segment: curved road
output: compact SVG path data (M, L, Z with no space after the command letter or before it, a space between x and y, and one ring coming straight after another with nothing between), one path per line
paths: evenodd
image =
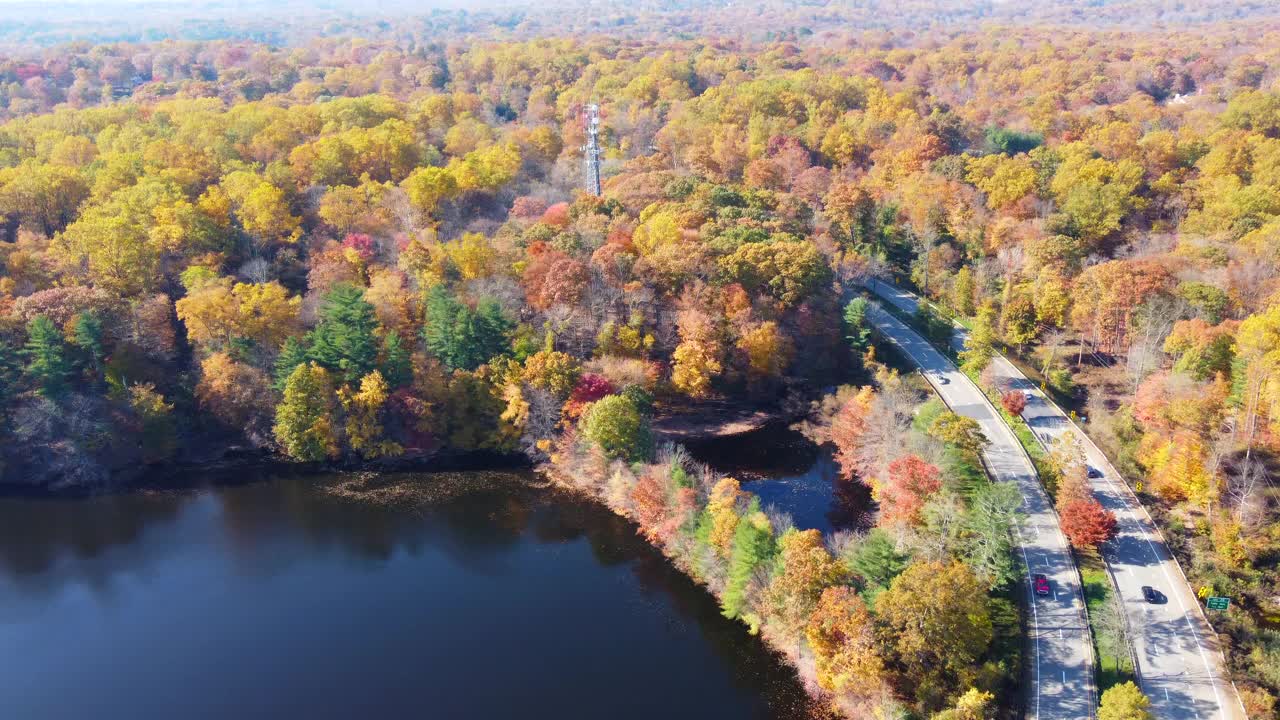
M1023 496L1022 511L1026 517L1019 532L1023 558L1031 573L1043 573L1051 580L1052 596L1034 597L1028 580L1025 584L1031 615L1029 660L1031 664L1026 717L1038 720L1075 720L1092 717L1096 702L1094 693L1092 649L1077 570L1050 503L1024 450L983 394L949 360L912 329L873 303L867 317L887 339L909 357L952 410L977 421L989 442L982 456L989 472L995 480L1016 482Z
M1132 638L1142 688L1152 701L1152 709L1158 718L1173 720L1243 720L1246 716L1235 688L1228 678L1218 641L1181 569L1148 514L1104 454L1068 416L1002 355L995 355L992 368L1013 387L1024 391L1029 398L1023 416L1042 443L1049 444L1062 434L1073 434L1080 442L1089 464L1104 475L1091 481L1094 494L1105 507L1117 515L1117 537L1103 548L1103 557L1116 582ZM904 311L915 312L917 296L874 279L868 285L872 291ZM1159 604L1146 603L1140 588L1152 586L1166 598ZM961 348L967 331L958 328L951 342Z

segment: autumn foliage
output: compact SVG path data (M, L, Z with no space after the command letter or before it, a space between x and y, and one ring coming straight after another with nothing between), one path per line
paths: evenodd
M1107 510L1094 498L1073 500L1061 508L1060 515L1060 523L1063 532L1074 547L1081 549L1094 549L1115 536L1117 522L1114 513Z

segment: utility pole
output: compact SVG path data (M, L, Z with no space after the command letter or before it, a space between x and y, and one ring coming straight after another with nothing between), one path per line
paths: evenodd
M582 112L582 122L588 140L583 147L583 181L584 189L596 196L600 196L602 192L600 170L600 150L598 138L599 133L600 109L598 104L593 103L585 106Z

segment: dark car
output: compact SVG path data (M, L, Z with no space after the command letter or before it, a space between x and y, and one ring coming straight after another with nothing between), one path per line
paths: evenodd
M1035 574L1033 577L1033 586L1035 594L1041 596L1047 596L1051 594L1051 587L1048 578L1043 574Z
M937 380L938 384L943 385L949 384L948 378L944 376L938 376Z
M1103 473L1098 469L1092 466L1087 466L1087 477L1092 479L1099 478L1103 478Z
M1161 602L1162 597L1161 593L1150 586L1142 586L1141 590L1146 601L1151 604L1157 604Z

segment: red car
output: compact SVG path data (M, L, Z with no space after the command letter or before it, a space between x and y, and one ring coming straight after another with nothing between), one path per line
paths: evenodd
M1036 595L1043 596L1047 596L1051 594L1051 588L1048 578L1042 574L1035 574L1033 577L1033 587Z

